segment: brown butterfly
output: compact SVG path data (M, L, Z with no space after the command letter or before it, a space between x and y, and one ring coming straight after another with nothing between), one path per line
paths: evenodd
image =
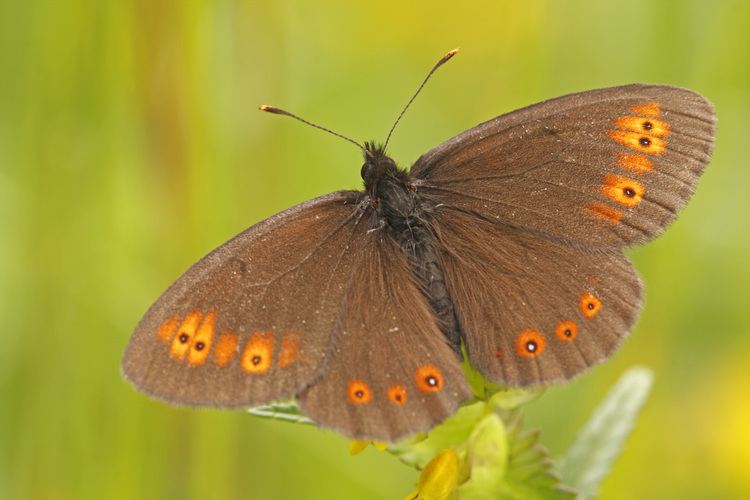
M433 427L472 395L461 368L463 347L471 365L492 382L523 387L567 380L611 356L631 329L642 305L642 284L622 249L649 241L663 231L689 199L712 152L715 121L713 106L693 91L668 86L637 84L570 94L500 116L460 134L421 156L408 171L399 169L381 145L364 145L363 191L339 191L302 203L249 228L193 265L149 309L132 336L122 363L123 374L140 390L171 404L220 407L246 407L294 397L311 420L351 437L391 441ZM432 71L456 52L451 50ZM265 111L289 114L266 106Z

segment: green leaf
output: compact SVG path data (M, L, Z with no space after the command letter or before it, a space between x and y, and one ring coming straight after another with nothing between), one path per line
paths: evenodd
M522 431L522 422L520 412L516 411L509 414L506 421L509 449L508 465L505 479L502 484L502 489L491 498L503 499L544 500L571 499L576 495L560 482L560 478L546 449L538 443L539 431Z
M466 456L469 478L460 488L461 498L482 498L489 492L498 491L505 476L508 458L508 445L505 427L499 415L492 413L487 415L477 424L468 441Z
M248 409L249 413L260 417L269 418L290 422L308 424L314 424L311 420L302 414L296 402L292 401L279 402Z
M560 470L565 483L575 488L582 499L591 498L597 495L600 483L608 473L615 459L621 451L624 441L632 429L637 416L649 393L653 377L651 372L644 368L633 368L625 373L596 410L591 418L578 435L575 441L561 463Z
M486 402L477 402L460 408L456 413L434 428L427 435L423 434L416 437L389 446L388 451L407 464L421 469L434 457L441 451L447 448L453 448L459 451L463 449L467 440L471 434L477 423L488 410Z

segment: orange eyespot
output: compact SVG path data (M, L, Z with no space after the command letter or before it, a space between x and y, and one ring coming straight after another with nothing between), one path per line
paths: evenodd
M582 295L579 302L579 306L581 311L586 318L591 319L597 315L601 308L602 304L600 300L591 293L587 292Z
M546 345L546 341L543 335L537 331L532 329L525 329L517 335L516 344L516 350L519 355L523 357L534 357L540 355L544 350Z
M372 399L372 392L368 385L360 380L349 380L347 392L350 401L355 404L368 404Z
M395 404L400 406L404 405L407 401L407 392L405 387L401 385L396 384L391 386L387 390L387 396L390 401Z
M564 341L571 341L576 338L577 334L577 326L574 322L570 321L562 321L556 326L555 333L557 338Z
M157 333L159 339L165 343L170 341L175 333L180 322L179 317L175 315L161 325Z
M279 368L285 368L300 359L299 344L299 334L295 332L286 334L282 339L281 342L279 358Z
M262 374L267 372L271 367L274 344L274 338L272 332L262 332L254 333L246 345L242 356L241 363L244 370L249 373L254 374Z
M239 339L237 334L229 332L225 332L220 335L217 340L214 351L214 359L217 365L221 367L226 366L237 352L237 347Z
M601 220L605 220L611 223L616 224L620 222L623 216L623 213L602 203L595 203L582 207L597 218Z
M612 174L606 174L604 182L602 186L602 193L621 205L631 208L638 205L642 200L645 190L644 186L640 183L634 180Z
M199 323L202 315L200 311L192 311L183 321L177 329L176 335L173 339L170 348L170 356L175 359L182 360L192 345L192 338Z
M618 158L618 162L621 167L640 175L653 170L653 164L646 156L639 154L620 154Z
M615 120L614 124L619 128L658 137L663 137L669 134L669 127L667 123L651 118L625 116Z
M661 107L658 103L654 102L642 104L640 105L636 105L631 108L631 111L633 114L646 116L653 118L658 118L661 114Z
M205 362L210 352L215 331L216 310L211 310L204 318L197 330L193 338L191 346L188 355L188 364L192 366L201 365Z
M663 154L667 143L662 139L637 132L618 130L611 130L609 133L610 137L617 142L633 149L650 154Z
M438 392L444 387L444 379L440 370L434 366L429 364L427 365L423 365L418 368L415 373L415 381L418 389L425 393L431 393Z

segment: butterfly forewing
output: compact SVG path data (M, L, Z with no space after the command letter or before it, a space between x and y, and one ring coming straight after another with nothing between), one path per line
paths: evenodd
M627 258L617 252L589 251L550 241L511 227L451 208L444 208L437 213L433 223L438 241L440 262L462 331L471 364L492 381L515 386L525 386L566 380L610 356L632 327L641 306L641 283Z
M308 388L300 397L301 408L317 423L354 437L389 441L430 428L454 412L459 404L471 396L457 357L441 333L434 315L421 292L400 248L384 232L370 232L365 243L368 252L347 293L340 321L334 333L336 344L330 365L320 381Z
M140 389L160 399L177 404L222 406L245 406L293 396L316 380L332 347L331 336L353 273L361 264L362 211L358 204L359 192L337 192L297 206L252 227L220 247L193 266L168 289L148 311L138 326L127 348L122 366L125 376Z
M496 118L467 131L422 156L414 165L411 172L423 197L436 203L472 211L494 220L558 239L600 247L621 247L645 242L661 232L688 200L712 150L715 117L712 106L701 96L688 90L664 86L629 85L580 93L547 101Z

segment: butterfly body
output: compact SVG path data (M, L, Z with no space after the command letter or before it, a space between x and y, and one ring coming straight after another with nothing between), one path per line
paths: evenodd
M370 230L380 232L381 237L390 238L402 250L417 281L435 316L439 321L441 331L455 352L460 355L461 351L460 331L439 264L435 244L435 239L430 226L430 213L435 209L429 200L422 199L415 186L414 180L406 171L399 169L395 162L385 154L383 148L372 143L365 143L365 163L361 169L365 192L374 217Z
M365 191L340 191L300 204L249 228L196 263L157 300L137 326L123 359L123 373L138 389L173 404L224 407L251 406L293 397L313 421L353 437L392 441L434 426L472 396L460 365L464 351L471 365L492 382L521 387L566 381L613 355L632 328L642 307L642 282L622 250L657 237L689 200L712 152L715 118L712 105L695 92L668 86L635 84L567 95L506 114L472 128L422 155L407 172L399 168L383 149L368 143L361 172Z

